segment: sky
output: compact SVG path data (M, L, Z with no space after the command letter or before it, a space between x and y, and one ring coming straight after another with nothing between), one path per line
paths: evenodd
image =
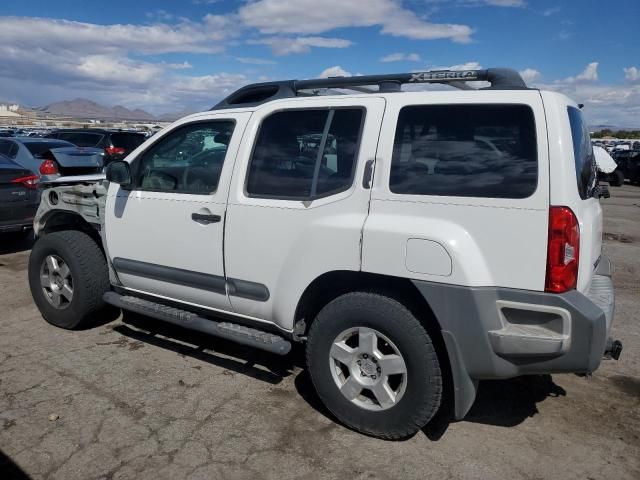
M531 87L560 91L585 105L584 111L590 124L640 128L640 47L636 26L640 13L640 0L281 0L112 0L108 2L88 0L0 0L0 101L14 101L30 107L82 97L110 106L118 104L155 113L205 110L238 87L251 82L324 76L408 72L441 68L474 68L509 67L518 69Z

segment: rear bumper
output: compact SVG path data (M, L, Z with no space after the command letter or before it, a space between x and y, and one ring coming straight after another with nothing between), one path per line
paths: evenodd
M475 386L480 379L508 378L529 374L568 373L590 373L598 368L604 355L611 351L614 344L609 338L614 306L614 292L609 271L609 259L603 258L589 291L584 294L577 291L572 291L561 294L488 287L463 287L418 281L413 282L427 301L440 324L451 366L456 390L456 416L460 418L465 415L475 396ZM459 407L459 401L465 405Z

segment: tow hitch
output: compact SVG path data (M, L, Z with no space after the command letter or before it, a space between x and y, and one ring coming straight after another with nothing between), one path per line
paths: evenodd
M622 343L618 340L613 340L608 349L604 353L604 357L607 359L611 359L618 360L621 354L623 347Z

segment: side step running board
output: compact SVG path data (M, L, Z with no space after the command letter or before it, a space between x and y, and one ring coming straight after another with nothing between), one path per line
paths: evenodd
M185 328L201 332L280 355L286 355L291 349L291 343L282 337L271 333L228 322L220 322L203 317L189 311L168 306L132 296L121 295L115 292L106 292L103 297L104 302L119 308L162 320Z

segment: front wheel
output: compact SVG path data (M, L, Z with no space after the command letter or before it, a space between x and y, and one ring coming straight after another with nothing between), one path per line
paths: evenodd
M96 320L101 320L107 315L115 317L113 309L103 302L102 297L110 288L108 272L105 256L94 240L86 233L79 231L61 231L48 234L35 241L29 260L28 272L30 288L34 301L47 322L58 327L69 329L81 328Z
M407 308L394 299L374 293L357 292L344 295L332 301L322 309L310 328L307 346L307 363L314 386L325 405L341 422L362 433L386 439L400 439L412 435L429 422L440 406L442 391L441 371L433 344L426 330Z

